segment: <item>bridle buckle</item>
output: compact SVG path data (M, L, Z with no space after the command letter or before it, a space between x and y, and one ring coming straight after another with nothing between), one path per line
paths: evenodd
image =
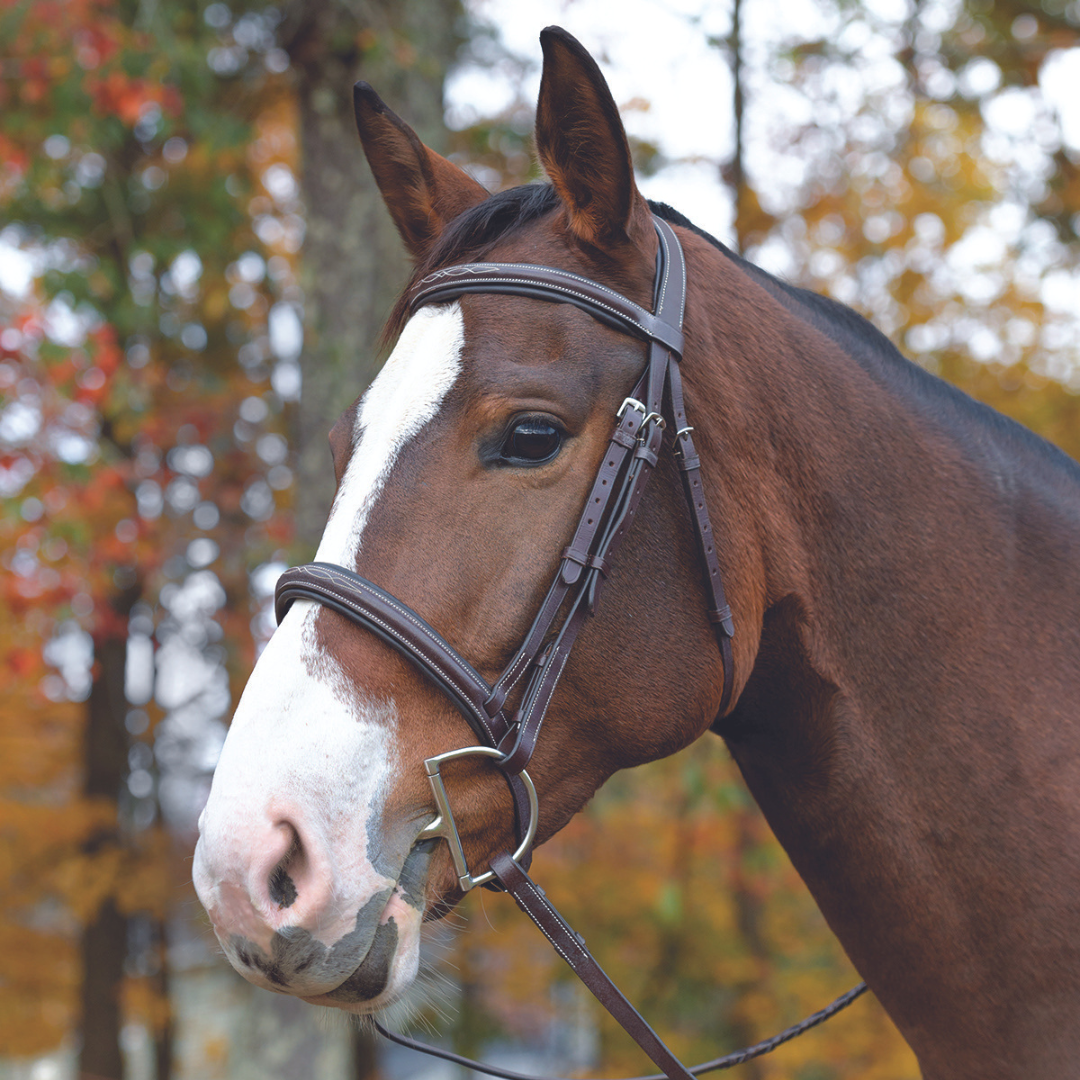
M666 430L667 424L665 419L660 412L648 412L644 419L639 434L639 440L644 442L646 437L646 432L650 423L655 423L660 431Z

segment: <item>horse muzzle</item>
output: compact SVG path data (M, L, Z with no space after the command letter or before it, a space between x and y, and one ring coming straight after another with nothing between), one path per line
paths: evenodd
M411 848L396 878L368 881L361 900L348 900L349 882L336 876L328 859L320 857L309 837L288 841L284 836L265 846L263 857L254 857L245 844L243 872L236 873L238 863L228 857L240 849L215 842L210 830L197 846L193 874L198 895L209 915L219 942L233 967L253 984L320 1004L358 1012L372 1011L388 1005L408 987L417 972L426 880L437 839L421 840ZM270 866L283 848L286 853Z

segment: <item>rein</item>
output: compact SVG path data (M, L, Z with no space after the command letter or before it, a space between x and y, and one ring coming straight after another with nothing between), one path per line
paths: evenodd
M764 1054L844 1008L867 988L863 983L808 1019L757 1045L690 1069L683 1066L612 982L527 872L539 814L535 789L526 769L535 749L543 721L577 637L587 617L594 614L614 555L631 525L651 471L655 467L669 420L708 598L707 612L721 655L724 677L718 716L726 712L733 691L732 617L724 592L695 448L685 411L680 370L687 271L680 243L668 223L653 217L659 241L652 313L596 282L565 271L526 264L474 263L448 267L420 279L410 298L409 310L475 293L497 293L574 304L605 324L648 342L646 368L618 411L609 444L569 545L564 549L558 570L521 646L496 682L491 686L422 617L373 583L338 565L315 563L287 570L278 581L274 607L279 623L297 598L329 606L398 650L453 702L483 743L433 757L424 762L439 815L418 834L417 842L445 838L463 892L480 885L507 890L576 974L663 1071L662 1076L635 1080L689 1080L692 1075L725 1068ZM441 775L443 763L470 755L490 757L508 782L514 801L518 849L493 856L488 871L474 875L467 864ZM391 1033L376 1022L379 1031L394 1042L508 1080L543 1080L493 1068ZM522 683L519 705L508 719L506 703ZM565 607L564 619L553 635L556 620Z

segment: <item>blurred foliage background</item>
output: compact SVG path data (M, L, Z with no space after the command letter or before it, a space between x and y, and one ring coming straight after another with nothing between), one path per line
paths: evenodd
M499 31L508 6L484 0L0 0L0 672L0 1077L411 1077L433 1067L374 1045L364 1031L247 987L218 960L188 880L195 825L231 707L272 624L268 604L277 572L311 555L332 496L325 432L378 369L377 335L407 267L356 144L350 84L365 77L427 140L494 188L538 179L528 137L538 54L517 57ZM645 124L656 88L643 79L624 108L645 190L678 206L687 177L706 177L726 242L772 271L857 307L917 361L1080 457L1080 367L1077 362L1080 130L1066 103L1080 82L1080 3L1061 0L812 0L793 20L775 0L687 1L662 12L721 61L722 75L685 106L704 134L693 155L673 152ZM696 1061L763 1037L824 1003L857 979L742 787L720 744L618 778L538 857L537 873L557 904L681 1055ZM640 1072L641 1059L592 1007L509 901L480 895L431 934L427 1001L414 1003L415 1022L460 1051L491 1053L526 1067ZM918 1075L913 1059L877 1005L865 998L837 1020L732 1076L901 1080ZM577 21L600 16L648 43L651 4L566 0L557 19L595 48ZM497 107L447 110L449 86L468 87L468 71L511 87Z

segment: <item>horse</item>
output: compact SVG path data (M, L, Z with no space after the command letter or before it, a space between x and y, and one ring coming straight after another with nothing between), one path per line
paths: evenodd
M417 266L387 328L397 342L379 376L329 432L338 491L315 559L340 592L299 587L256 665L236 710L201 819L193 880L228 959L251 982L322 1005L373 1014L398 998L417 974L419 930L492 874L556 833L613 773L671 754L703 737L723 738L751 793L853 963L900 1030L930 1080L1073 1076L1080 1047L1080 468L1060 451L903 358L884 336L847 307L774 279L636 188L626 134L599 66L568 32L547 28L536 124L536 149L549 181L492 194L421 141L364 83L354 91L360 139L388 210ZM625 533L616 557L571 550L622 430L627 460L656 462L646 497L588 527ZM503 678L512 665L547 672L546 717L522 750L522 672ZM582 574L594 583L574 613L538 620L556 581ZM668 430L675 384L633 393L657 349L686 404L678 433ZM526 276L547 286L437 292L450 279ZM514 718L477 749L475 688L488 712ZM680 324L660 318L660 280L685 286ZM547 665L557 636L575 619L576 646L554 674ZM435 659L419 667L397 639L410 627ZM361 630L349 606L362 590L372 606ZM706 545L724 583L710 586ZM699 483L687 505L679 477ZM618 312L642 312L632 333Z

